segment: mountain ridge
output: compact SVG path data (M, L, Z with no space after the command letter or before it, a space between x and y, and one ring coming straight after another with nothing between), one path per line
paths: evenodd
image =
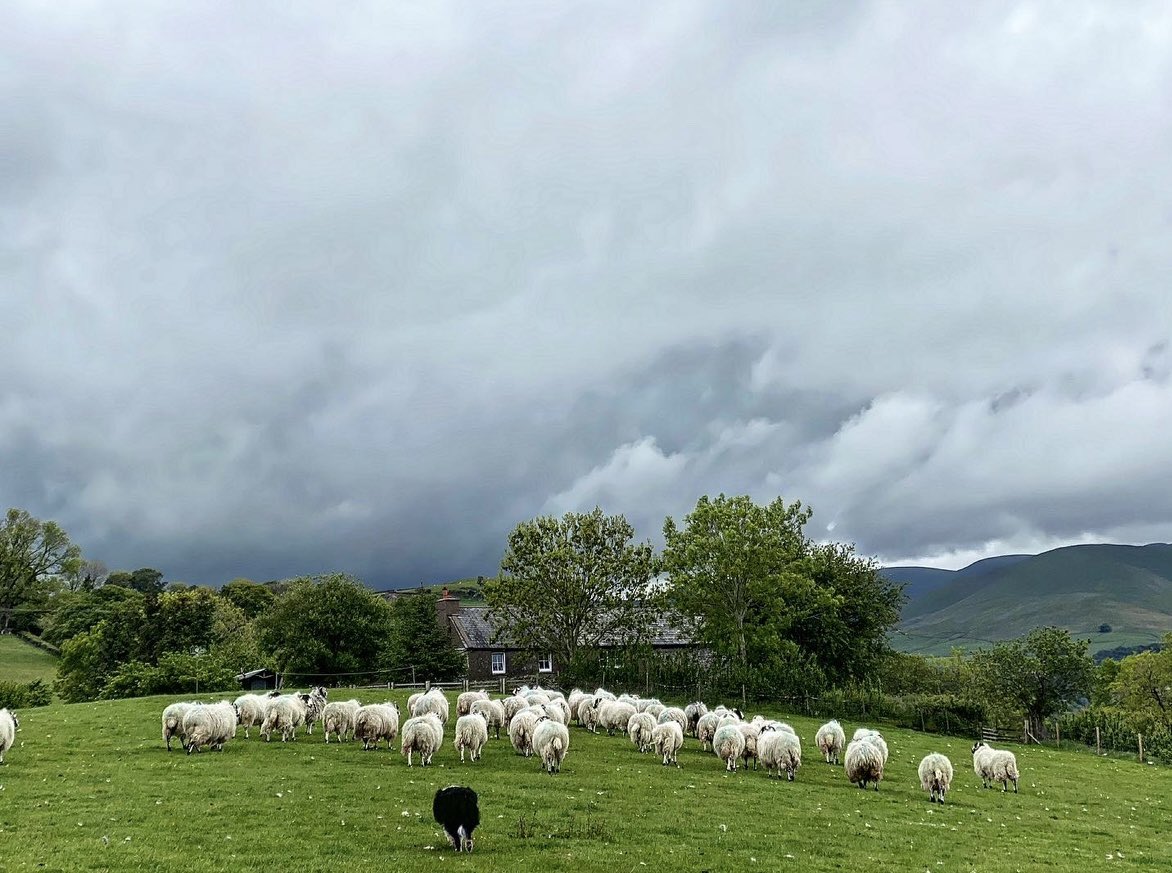
M1034 555L993 556L956 570L904 566L886 567L880 570L886 578L904 583L908 598L893 642L902 649L944 654L953 644L967 647L1020 636L1037 626L1054 624L1091 639L1091 651L1158 641L1162 634L1172 630L1172 544L1152 543L1140 546L1103 543L1060 547Z

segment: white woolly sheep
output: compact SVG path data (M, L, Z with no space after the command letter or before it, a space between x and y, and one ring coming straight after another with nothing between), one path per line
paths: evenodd
M545 717L562 724L566 724L568 720L565 712L556 700L539 706L542 712Z
M515 695L504 698L501 702L506 714L506 722L510 723L517 713L527 708L529 704L524 697Z
M234 702L238 715L238 726L245 729L246 739L249 738L249 727L261 727L263 724L269 699L266 695L246 694L238 697Z
M576 719L577 715L578 707L581 701L590 695L578 688L574 688L570 693L567 699L567 704L569 708L572 718Z
M508 733L511 743L517 753L529 757L533 751L533 734L540 716L531 709L528 708L516 714L509 724Z
M325 742L329 744L331 732L340 741L344 740L347 735L352 735L355 728L355 719L361 707L360 701L353 699L347 701L336 701L327 703L322 712L321 718Z
M684 709L685 714L687 718L687 731L695 736L698 720L704 715L708 712L707 706L701 701L696 701L687 705Z
M231 702L224 700L214 704L192 707L185 714L183 720L183 730L187 753L200 752L205 745L222 751L225 743L235 735L237 724L235 708Z
M162 739L166 742L167 751L171 750L171 737L178 737L185 749L186 745L185 736L183 732L183 719L189 709L202 704L189 702L178 702L168 705L164 710L162 716Z
M295 738L295 731L297 726L304 723L304 718L306 710L304 699L299 695L284 695L269 699L264 721L261 727L261 733L265 738L267 742L271 740L271 736L274 731L280 731L282 742Z
M632 715L637 714L634 705L625 702L613 701L607 701L599 710L599 725L607 730L608 736L612 736L616 730L624 731Z
M923 758L919 765L918 772L922 788L930 794L930 802L939 801L942 805L945 801L945 796L950 787L953 776L953 766L947 757L939 753L931 753Z
M1012 781L1015 793L1018 793L1019 773L1015 756L1011 751L994 749L983 742L979 741L972 747L974 771L981 778L985 788L990 787L990 783L1002 782L1004 792L1008 791L1008 782Z
M559 721L564 725L569 725L571 718L571 712L568 704L564 697L552 697L550 703L545 706L548 708L555 708L559 711L560 715Z
M845 747L845 733L837 720L831 720L820 727L816 735L816 745L824 755L825 761L829 764L838 765L841 753Z
M465 752L470 753L471 761L475 762L480 758L482 750L488 739L488 728L487 719L479 713L471 713L459 717L456 722L455 729L454 748L460 752L461 763L465 762Z
M769 775L775 774L780 778L782 769L786 770L788 781L794 781L796 771L801 767L801 745L799 737L793 732L768 728L762 730L757 740L757 756Z
M4 760L4 755L13 745L15 741L15 734L20 725L15 712L3 707L0 711L0 765Z
M533 733L532 744L535 754L540 757L544 769L551 775L560 771L560 767L568 751L569 739L568 729L562 723L549 719L543 719L538 722Z
M640 753L644 753L650 749L653 743L653 731L656 726L655 719L648 713L644 712L632 715L628 723L627 731L630 739Z
M414 707L410 710L412 717L418 717L430 713L435 715L442 725L446 725L449 719L449 704L447 698L440 689L434 687L415 701Z
M742 718L732 713L726 713L718 716L717 724L717 728L731 725L732 727L742 723Z
M712 740L721 718L720 714L713 712L708 712L701 716L697 723L695 733L696 738L700 741L702 749L706 750L710 748Z
M530 691L527 695L523 695L529 706L543 706L551 702L551 698L545 693L541 691Z
M647 712L648 708L654 705L658 704L662 705L658 699L654 698L640 698L635 701L635 705L637 712L642 713Z
M596 734L599 724L599 709L595 704L595 698L588 698L580 702L577 715L578 715L579 726Z
M744 767L748 770L749 760L753 759L754 769L757 769L758 749L757 745L758 739L761 734L761 729L758 725L747 722L741 722L734 726L744 735L745 743L741 756Z
M438 716L432 712L408 719L402 726L400 737L400 753L408 757L408 767L413 766L413 754L418 752L423 767L429 765L435 752L442 748L443 736L443 726Z
M466 715L470 713L472 704L479 700L488 700L489 696L487 692L482 690L473 690L460 693L457 698L456 711L458 717Z
M652 729L652 740L657 754L661 757L663 765L674 764L678 767L677 754L682 747L684 739L683 731L675 720L669 720L658 724Z
M373 704L359 707L354 716L353 737L362 741L364 751L376 749L379 740L385 740L389 750L399 731L400 714L397 704L390 702L381 704Z
M472 702L471 713L476 713L483 716L489 729L493 731L495 739L500 739L500 729L507 726L506 712L500 700L483 699Z
M663 704L657 702L648 707L645 712L650 715L658 722L659 716L668 708Z
M745 738L735 723L718 727L712 739L713 750L718 757L726 763L726 770L735 772L737 768L737 762L742 756L745 744Z
M667 707L656 716L657 722L661 724L669 720L673 721L679 725L682 732L686 732L688 728L688 720L684 710L678 707Z
M884 767L888 761L889 753L887 743L880 733L876 730L865 728L858 728L855 733L853 739L857 741L865 741L870 742L876 746L881 753Z
M869 783L873 783L875 790L879 791L879 783L883 777L885 758L879 746L865 737L863 738L853 740L847 745L844 760L844 769L849 782L856 784L862 789L866 789Z

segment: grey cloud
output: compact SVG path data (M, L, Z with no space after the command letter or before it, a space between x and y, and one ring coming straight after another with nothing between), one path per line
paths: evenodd
M325 12L261 4L190 8L8 6L0 15L0 285L9 340L0 349L0 494L8 503L58 518L90 554L114 566L152 564L191 582L347 568L380 585L494 570L510 525L537 512L594 506L626 512L649 538L707 491L799 498L815 506L817 529L886 558L937 560L1024 544L1149 535L1169 522L1167 428L1172 310L1166 293L1172 190L1168 11L1158 5L1061 7L1039 17L1028 5L992 3L971 11L865 4L696 4L353 7Z

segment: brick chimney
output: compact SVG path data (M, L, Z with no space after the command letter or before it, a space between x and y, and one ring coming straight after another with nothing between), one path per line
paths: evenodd
M454 640L458 640L458 636L451 622L451 618L460 613L460 600L449 593L448 589L444 588L442 595L436 602L437 615L440 625Z

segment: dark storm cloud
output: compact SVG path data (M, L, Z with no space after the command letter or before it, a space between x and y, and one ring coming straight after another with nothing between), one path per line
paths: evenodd
M0 279L6 340L0 348L0 498L62 522L89 554L115 566L153 565L193 582L347 569L379 585L494 571L509 527L534 513L601 506L628 514L648 538L707 492L796 497L816 507L814 535L846 539L883 558L955 562L986 553L1093 539L1166 539L1172 516L1170 301L1172 16L1160 5L994 3L952 12L936 4L405 5L160 7L27 4L0 11Z

